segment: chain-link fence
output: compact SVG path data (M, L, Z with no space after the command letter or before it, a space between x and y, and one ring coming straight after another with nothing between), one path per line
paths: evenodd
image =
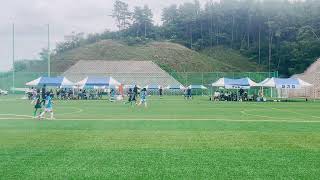
M208 72L204 73L198 72L173 72L169 74L176 79L181 83L184 85L192 85L190 84L199 85L209 85L221 78L225 77L226 78L230 78L234 79L241 78L249 77L251 79L256 82L260 82L264 80L269 77L278 77L278 72L227 72Z
M279 77L277 72L268 73L270 72L248 72L244 73L236 72L205 72L201 73L197 72L174 72L168 73L168 75L156 73L119 73L89 74L84 74L80 73L66 74L60 72L58 73L56 72L51 74L52 77L57 76L65 76L72 81L76 82L88 76L101 77L109 77L111 76L120 82L124 84L130 85L137 84L141 86L152 85L156 84L165 87L165 86L176 85L180 84L184 86L195 85L203 85L207 87L205 94L209 94L215 89L211 87L212 83L223 77L230 78L242 78L247 77L251 78L254 82L260 82L269 77ZM13 80L13 74L9 72L0 74L0 89L10 90L19 88L25 88L26 83L42 76L46 77L49 74L46 72L15 72L15 77ZM249 89L249 93L258 93L259 89L258 88L254 88L250 90ZM271 91L267 89L265 91L265 95L271 96ZM198 94L203 94L203 92L194 91Z
M292 98L300 98L305 97L303 98L319 99L320 97L320 73L318 72L314 72L316 73L311 73L299 75L297 75L297 77L308 83L312 84L312 86L308 87L304 87L300 89L296 90L283 90L279 93L285 94L287 97Z

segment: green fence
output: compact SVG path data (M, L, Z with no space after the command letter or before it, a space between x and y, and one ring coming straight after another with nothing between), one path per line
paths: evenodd
M25 83L38 78L42 76L47 76L47 73L31 72L16 72L14 78L12 72L8 73L0 73L0 89L11 90L12 90L13 87L18 88L23 88L25 87ZM57 76L61 75L61 73L51 73L52 76Z

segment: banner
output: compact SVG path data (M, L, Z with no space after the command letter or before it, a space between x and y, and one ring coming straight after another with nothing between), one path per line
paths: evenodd
M246 86L232 85L226 85L225 88L228 89L250 89L250 86Z
M275 87L278 89L300 89L300 86L295 84L280 84Z

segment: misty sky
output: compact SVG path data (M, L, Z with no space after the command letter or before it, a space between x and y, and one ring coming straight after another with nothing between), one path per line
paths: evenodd
M116 26L115 23L109 15L112 13L113 4L115 0L12 0L2 2L0 8L0 71L8 70L11 68L12 56L12 23L15 23L16 48L15 59L29 59L38 58L38 54L43 47L47 47L47 24L49 23L51 27L51 35L50 37L52 46L58 42L63 40L65 35L71 34L71 31L88 33L95 32L101 32L107 29L115 30ZM161 24L161 10L176 1L168 0L122 0L129 4L131 9L135 6L142 6L147 3L153 11L155 24ZM178 0L179 3L189 2L193 2L193 0ZM199 1L203 4L206 0Z

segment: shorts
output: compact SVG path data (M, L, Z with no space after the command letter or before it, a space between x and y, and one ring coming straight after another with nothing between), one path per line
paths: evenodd
M35 109L39 109L42 108L41 105L35 105Z
M145 103L146 101L146 99L145 98L141 98L140 102L141 100L141 103Z
M46 107L45 110L45 112L52 112L53 111L52 107Z

